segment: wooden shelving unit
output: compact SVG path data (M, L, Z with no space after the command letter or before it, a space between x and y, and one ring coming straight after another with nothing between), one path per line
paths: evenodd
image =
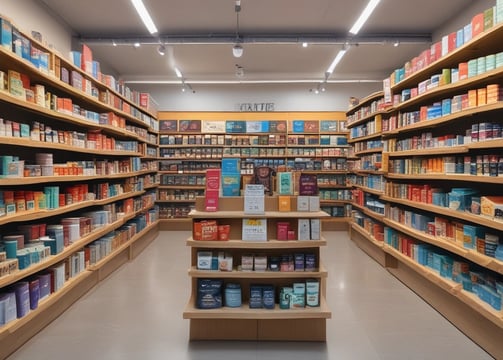
M323 212L277 212L277 197L266 197L266 213L260 216L243 214L243 197L220 198L219 208L217 212L204 212L204 198L198 198L195 210L190 214L192 221L215 219L223 224L230 224L231 228L229 241L203 241L188 239L187 244L191 249L191 265L188 271L191 282L191 295L183 314L184 318L190 320L190 340L275 340L298 341L326 341L326 319L331 318L331 313L326 303L326 280L328 273L320 261L320 248L326 245L326 240L294 240L286 241L274 240L275 225L277 221L290 221L302 218L320 219L329 216ZM304 272L258 271L240 271L236 265L232 271L197 270L197 254L199 250L224 251L232 254L235 264L239 264L241 254L254 252L271 255L306 251L315 255L318 263L316 270ZM248 304L249 294L249 285L255 283L274 285L277 293L279 287L297 281L306 281L306 279L315 279L319 281L320 289L320 305L315 307L280 309L277 302L274 309L250 309ZM241 284L243 296L242 307L234 308L200 309L197 305L197 279L220 279ZM241 240L242 218L267 218L268 240L259 242Z
M47 72L38 69L32 64L4 47L0 47L0 69L7 77L9 70L25 74L32 84L43 86L45 95L57 94L59 98L71 99L73 105L93 113L113 116L119 123L102 124L79 113L56 108L57 101L38 103L14 96L6 90L0 90L0 117L4 123L11 121L24 128L23 132L6 131L0 135L1 156L18 156L24 165L35 164L35 153L51 153L55 164L62 168L67 164L83 167L82 162L93 163L95 175L75 175L76 171L67 171L70 175L36 176L23 174L14 177L0 178L0 191L4 194L10 191L18 193L29 191L43 192L45 187L57 187L65 202L59 197L61 206L41 206L31 210L16 203L16 210L6 214L5 204L11 206L10 199L3 198L0 225L1 235L22 233L18 226L35 224L58 225L63 217L83 217L87 212L106 209L111 213L109 221L93 224L90 230L81 232L80 238L73 239L61 250L0 277L0 293L11 293L13 285L22 281L32 282L39 275L48 272L52 267L65 265L66 271L74 254L85 252L91 244L111 234L117 235L107 256L93 264L89 258L79 273L65 276L64 285L51 293L25 315L0 326L0 358L6 358L69 307L81 296L119 267L139 254L158 234L159 224L155 216L153 196L157 183L157 116L126 96L73 65L59 54L32 38L30 34L23 33L33 47L47 54L49 58L49 68ZM61 72L62 68L88 82L96 92L96 96L65 82ZM82 200L72 198L68 188L77 185L88 186ZM133 222L139 222L145 218L144 226L119 238ZM39 130L42 125L51 130L51 135L41 136ZM25 245L30 241L41 243L37 237L33 239L25 239ZM97 147L97 136L101 136L102 143Z
M363 214L385 224L384 241L377 241L374 236L360 225L353 223L351 227L351 238L370 255L435 308L495 358L503 358L503 347L500 340L503 336L503 317L501 312L482 300L475 294L465 289L459 281L433 270L431 264L424 266L417 260L417 253L411 254L407 246L427 246L432 253L445 255L456 261L464 263L478 272L500 280L503 273L503 262L476 249L465 247L458 230L466 225L483 227L487 233L499 235L501 240L502 222L467 211L460 211L429 203L415 195L399 192L410 187L434 187L448 193L454 187L478 189L480 195L501 195L502 173L492 177L487 173L468 174L465 169L453 171L447 168L433 170L416 164L433 159L471 159L490 154L500 154L503 147L501 138L475 140L452 145L425 141L418 145L415 141L423 136L442 137L455 133L463 135L475 125L485 122L498 122L503 109L501 101L462 109L434 119L425 120L418 118L409 124L409 116L434 103L495 84L500 84L503 77L503 66L487 72L469 77L453 83L441 85L404 101L394 104L381 113L383 125L382 139L383 143L382 170L385 185L378 191L370 191L364 183L356 184L355 188L371 193L385 204L385 215L377 216L366 209L359 208ZM405 90L415 88L422 82L445 69L456 68L460 63L502 51L503 46L494 39L503 35L503 25L499 24L421 70L416 72L391 87L392 94L401 94ZM449 226L455 223L457 233L445 235L441 232L428 231L404 218L404 214L412 216L416 214L433 219L447 220ZM351 112L360 110L358 106L348 112L349 126L362 124L373 116L366 114L352 123ZM375 93L363 102L374 98ZM349 141L357 142L359 138Z

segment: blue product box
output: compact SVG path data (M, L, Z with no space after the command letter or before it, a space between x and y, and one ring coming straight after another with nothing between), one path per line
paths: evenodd
M0 46L4 47L10 51L12 51L12 24L7 20L3 18L0 18Z
M452 273L453 261L452 257L446 255L442 255L441 258L440 276L444 277L445 278L452 278Z
M275 307L275 291L274 286L270 285L263 286L262 293L263 307L266 309L274 309Z
M70 58L75 66L79 68L81 68L81 56L82 56L81 52L77 51L71 51L70 54Z
M222 173L240 173L240 159L238 158L222 158L221 165L221 169Z
M479 193L475 189L465 188L453 188L448 194L448 200L449 208L453 210L462 211L470 210L472 196L475 196Z
M249 308L262 308L263 306L263 290L262 286L256 285L251 285L250 287L250 291Z
M465 248L474 249L476 245L476 241L477 237L482 238L486 237L485 236L484 230L482 227L464 224L463 227L463 244Z
M432 260L432 264L431 268L437 272L440 273L442 260L442 255L437 253L433 253Z
M451 106L452 100L450 99L445 99L443 100L442 101L442 116L446 116L450 114L451 114Z
M265 132L265 133L269 132L270 126L268 125L270 125L269 121L261 121L261 132Z
M501 306L501 295L496 292L495 290L490 287L486 285L479 284L478 287L478 294L479 298L490 305L496 310L501 311L502 307Z
M304 121L302 120L294 120L293 123L293 127L292 131L295 133L303 133L304 131Z
M456 40L456 48L457 48L461 47L464 43L464 29L460 29L457 31Z

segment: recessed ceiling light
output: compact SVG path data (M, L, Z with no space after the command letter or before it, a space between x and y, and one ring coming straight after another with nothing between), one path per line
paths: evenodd
M136 48L138 48L142 45L138 42L136 42L132 45Z
M307 42L303 42L302 45L302 47L307 48L308 47L308 43Z
M233 52L233 56L237 58L241 57L243 54L243 47L239 44L235 44L232 50Z

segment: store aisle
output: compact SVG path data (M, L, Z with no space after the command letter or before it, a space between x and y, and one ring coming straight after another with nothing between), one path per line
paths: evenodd
M9 358L9 360L38 359L58 359L155 360L159 359L180 360L229 360L286 359L290 360L375 359L444 359L469 360L492 359L485 352L460 332L432 308L359 249L349 240L346 232L325 232L329 245L322 249L322 258L329 272L327 298L333 317L327 321L327 343L279 342L262 343L254 342L188 342L188 320L182 320L182 313L189 296L189 278L187 274L189 263L189 249L184 242L189 232L164 232L137 258L117 271L83 297L61 316Z

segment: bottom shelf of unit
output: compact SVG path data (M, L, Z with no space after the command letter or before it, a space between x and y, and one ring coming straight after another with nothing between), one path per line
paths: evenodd
M183 319L210 319L214 320L229 319L245 319L256 320L275 319L279 320L296 319L327 319L331 318L331 312L328 307L324 297L320 297L320 306L316 307L310 307L290 309L280 309L277 303L274 309L251 309L246 302L240 308L233 308L225 307L214 309L200 309L195 306L195 300L193 296L189 301L183 313Z

